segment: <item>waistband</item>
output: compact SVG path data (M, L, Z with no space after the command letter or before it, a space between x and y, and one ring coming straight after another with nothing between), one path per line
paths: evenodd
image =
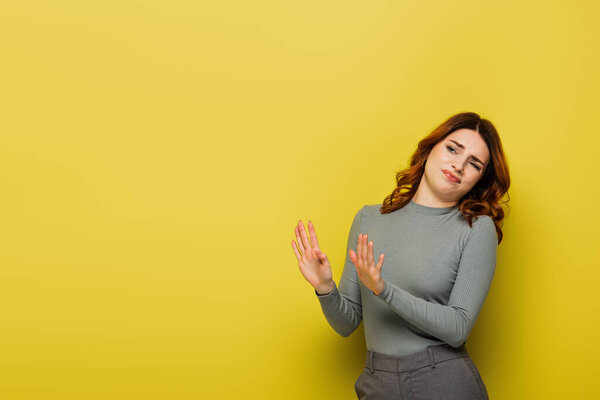
M447 344L428 346L426 350L398 357L391 356L367 350L367 355L366 366L373 374L374 370L392 372L405 372L428 366L435 369L435 364L444 361L456 358L469 356L464 342L460 347L455 348Z

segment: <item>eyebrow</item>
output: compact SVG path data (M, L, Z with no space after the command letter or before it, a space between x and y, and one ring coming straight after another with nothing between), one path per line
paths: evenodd
M462 149L465 149L465 147L461 144L458 142L454 140L449 140L454 143L459 147ZM481 165L485 165L480 159L474 156L471 156L474 160L480 163Z

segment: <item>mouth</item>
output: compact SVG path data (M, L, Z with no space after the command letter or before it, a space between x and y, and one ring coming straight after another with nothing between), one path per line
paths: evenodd
M449 180L455 183L459 183L461 182L459 178L448 170L445 169L441 171L444 173L444 174L448 179Z

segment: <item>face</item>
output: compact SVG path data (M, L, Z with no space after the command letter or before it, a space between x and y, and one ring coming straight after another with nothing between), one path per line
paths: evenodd
M455 203L472 189L482 176L489 162L489 150L484 140L476 131L465 128L451 133L433 147L426 161L424 174L421 183L425 185L421 195L431 197L430 202L449 203ZM454 181L453 176L459 180Z

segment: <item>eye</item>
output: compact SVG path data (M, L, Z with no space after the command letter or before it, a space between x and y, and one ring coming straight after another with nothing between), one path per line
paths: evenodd
M456 153L456 149L454 147L447 145L446 144L446 148L447 148L449 152L454 153ZM474 166L478 171L481 170L481 167L480 167L474 162L469 163Z

